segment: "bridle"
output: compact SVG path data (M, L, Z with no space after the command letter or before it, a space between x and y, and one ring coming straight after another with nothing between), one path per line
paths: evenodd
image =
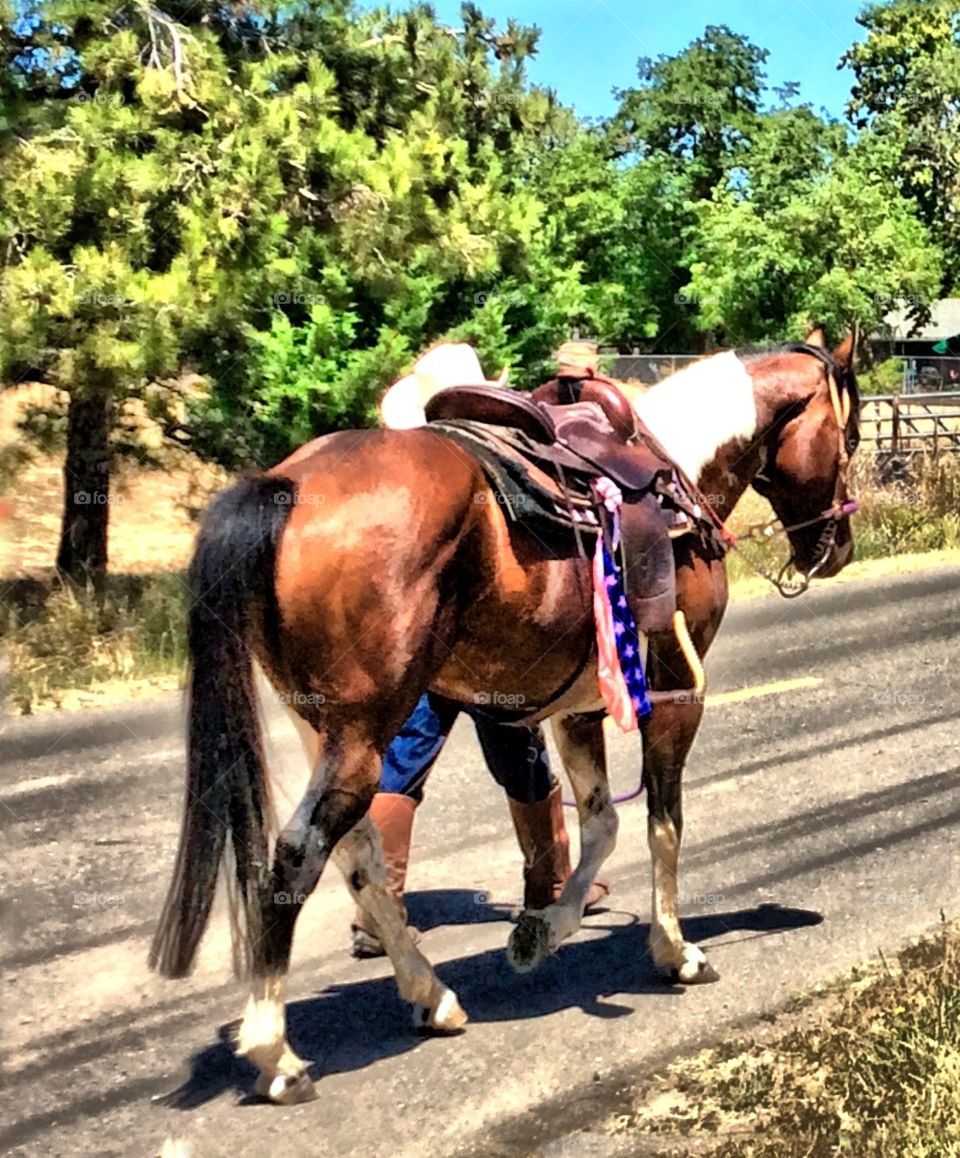
M831 401L838 429L838 467L832 505L819 516L784 527L776 518L765 523L753 525L729 543L733 547L746 540L783 535L821 523L825 524L814 551L815 563L804 573L795 567L796 559L793 551L776 576L755 565L759 574L770 581L784 598L796 598L808 589L811 581L827 564L834 546L840 523L859 509L857 500L844 500L850 459L854 447L848 435L852 406L851 391L847 386L841 391L837 383L839 369L833 357L821 347L798 342L784 347L785 352L806 354L817 358L825 366ZM765 479L761 471L755 478ZM792 571L797 578L789 578Z

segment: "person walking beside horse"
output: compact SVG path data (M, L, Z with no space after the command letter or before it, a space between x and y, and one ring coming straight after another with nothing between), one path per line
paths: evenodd
M505 792L523 860L523 910L541 910L558 898L571 872L570 844L564 821L561 787L551 770L541 728L501 723L490 710L467 709L426 692L384 755L379 791L373 800L369 814L381 837L387 890L406 919L404 897L415 816L429 776L459 714L465 709L472 717L488 769ZM482 385L507 386L506 369L495 382L485 378L475 350L467 344L439 344L422 356L409 375L392 385L380 403L380 423L388 429L413 429L426 423L424 407L437 392L448 387ZM386 951L377 931L359 906L351 924L352 953L357 958L380 957ZM587 908L596 907L609 893L608 882L596 880L587 895ZM560 370L573 354L560 351Z

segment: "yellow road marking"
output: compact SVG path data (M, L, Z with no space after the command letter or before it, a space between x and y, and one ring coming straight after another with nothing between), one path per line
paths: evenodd
M765 696L818 687L824 682L822 677L807 676L739 689L732 691L714 694L707 694L706 701L708 706L715 706L721 704L738 703Z
M824 683L823 678L810 676L780 681L714 694L708 693L705 697L706 706L712 706L744 702L753 699L771 695L819 687ZM603 723L611 734L622 735L613 720L606 716Z

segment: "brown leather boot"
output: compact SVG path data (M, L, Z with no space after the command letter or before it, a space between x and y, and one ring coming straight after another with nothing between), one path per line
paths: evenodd
M404 894L413 826L418 801L411 797L399 794L377 792L368 814L380 833L386 872L386 889L405 917ZM351 925L352 937L352 956L359 958L384 957L385 950L379 936L359 906Z
M564 822L561 786L558 782L543 801L532 804L522 804L509 798L510 809L519 844L524 856L524 906L526 910L543 909L558 898L571 872L569 839ZM597 879L592 885L587 898L586 909L596 905L610 893L609 883Z

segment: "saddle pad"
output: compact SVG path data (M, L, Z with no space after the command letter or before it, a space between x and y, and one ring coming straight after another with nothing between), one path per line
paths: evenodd
M530 461L541 447L524 433L513 428L495 427L469 420L437 420L430 423L428 428L460 446L479 462L507 518L512 522L538 524L538 533L548 530L568 536L579 532L594 536L600 530L589 476L578 472L564 472L566 496L562 494L553 478Z

